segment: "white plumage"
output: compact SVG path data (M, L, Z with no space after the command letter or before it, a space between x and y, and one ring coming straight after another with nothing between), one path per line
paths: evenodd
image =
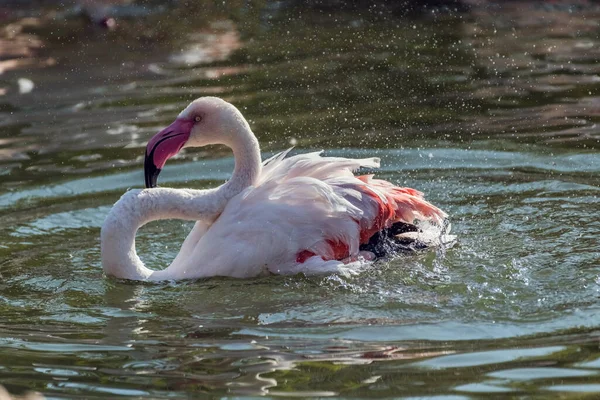
M424 200L421 193L412 189L397 187L388 182L374 179L370 175L356 176L352 173L360 168L378 168L378 158L354 159L335 157L323 157L318 153L308 153L287 157L289 150L275 156L261 164L256 140L240 113L230 104L214 98L202 98L192 103L179 117L182 122L173 124L154 137L147 151L147 175L159 171L153 163L160 165L183 145L195 146L221 142L232 148L236 157L236 167L232 179L220 188L206 191L157 188L129 192L116 203L103 226L102 235L103 268L109 274L128 279L155 280L196 278L220 275L243 278L266 274L323 273L350 270L361 257L372 258L372 254L360 252L360 245L366 243L372 235L396 222L412 223L414 219L429 220L440 225L446 216L444 212ZM173 263L164 271L152 271L144 266L135 252L134 238L137 228L148 221L163 218L176 218L198 220ZM179 135L177 127L190 125L190 117L196 121L187 133Z

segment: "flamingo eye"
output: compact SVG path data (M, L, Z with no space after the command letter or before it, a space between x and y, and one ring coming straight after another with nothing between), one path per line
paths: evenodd
M200 116L196 116L194 119L196 123L200 122L202 119L202 117Z

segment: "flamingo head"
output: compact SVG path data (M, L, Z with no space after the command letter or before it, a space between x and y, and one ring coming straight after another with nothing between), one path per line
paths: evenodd
M152 137L146 147L144 167L145 175L145 184L147 188L156 187L157 178L168 159L174 156L184 147L199 147L211 144L220 144L231 145L234 138L240 127L247 126L247 123L239 111L231 104L221 99L213 97L202 97L189 104L178 116L175 121Z

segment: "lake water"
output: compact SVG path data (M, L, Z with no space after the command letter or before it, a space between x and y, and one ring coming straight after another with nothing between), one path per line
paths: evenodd
M241 2L196 6L175 3L116 10L117 29L102 29L69 11L56 6L0 9L0 255L0 383L14 394L35 389L49 398L161 398L297 396L455 400L489 398L597 399L600 394L600 125L600 5L576 2L494 3L457 11L444 7L407 13L382 5L343 10L331 5L300 7L291 2ZM449 212L458 241L452 248L409 255L378 263L358 276L276 277L239 280L222 278L163 284L138 284L104 277L100 261L99 229L112 204L129 188L143 187L143 150L148 139L172 120L191 99L213 94L231 101L245 114L267 155L295 144L297 151L324 149L327 155L382 157L380 177L424 191L430 201ZM187 150L161 173L162 186L205 188L220 185L233 169L233 159L225 148ZM138 251L150 267L163 268L173 258L191 226L188 222L166 221L145 226L138 235Z

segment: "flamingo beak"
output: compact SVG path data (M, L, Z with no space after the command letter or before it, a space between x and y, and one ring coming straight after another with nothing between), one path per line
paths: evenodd
M145 154L144 168L146 188L156 188L157 178L167 160L179 152L189 138L194 122L193 120L178 118L170 125L155 135L148 143Z

